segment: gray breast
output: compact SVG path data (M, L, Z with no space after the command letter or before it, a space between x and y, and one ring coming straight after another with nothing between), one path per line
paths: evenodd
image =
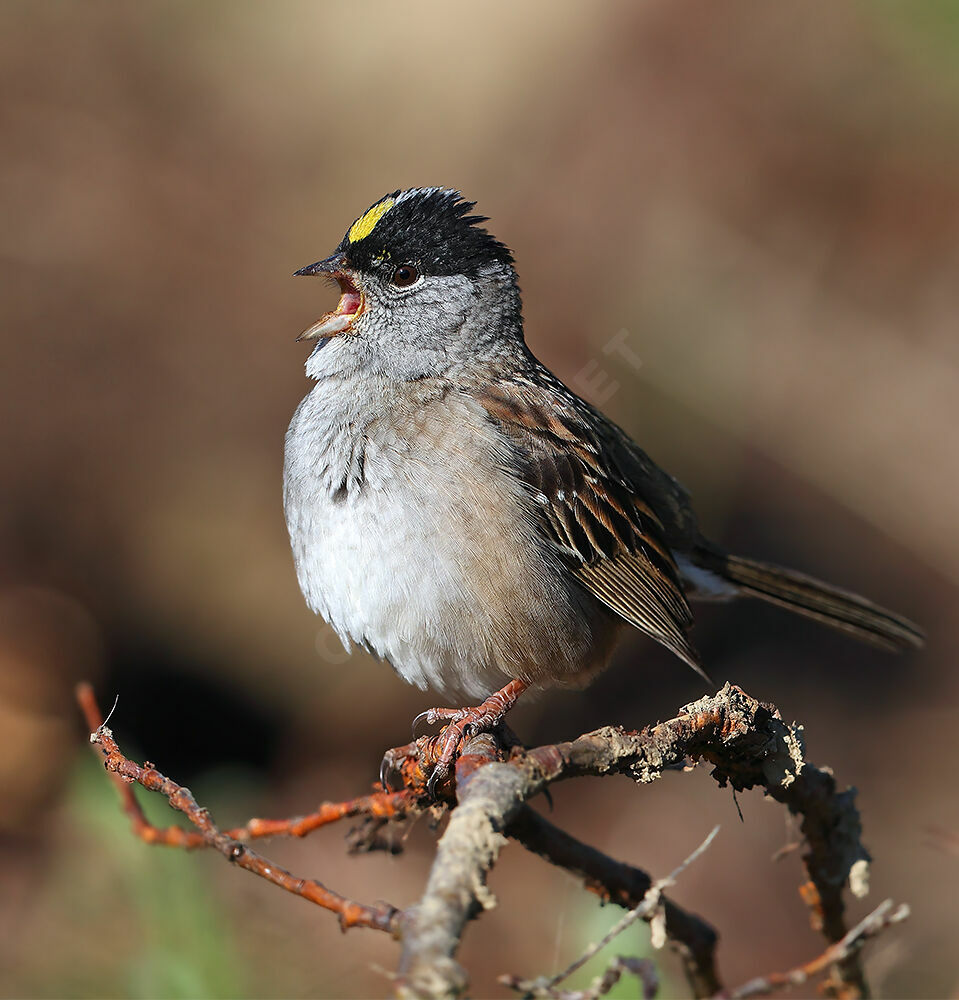
M449 386L417 385L385 405L373 406L362 424L342 403L334 410L319 385L298 408L286 440L285 507L299 580L308 604L327 619L346 644L355 641L389 661L404 678L419 685L481 697L516 675L542 683L579 683L606 661L615 631L609 616L572 579L537 531L529 490L512 472L511 444L504 440L475 401Z

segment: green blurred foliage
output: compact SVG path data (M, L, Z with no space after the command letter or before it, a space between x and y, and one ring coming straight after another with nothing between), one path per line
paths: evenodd
M209 873L218 859L204 854L149 847L133 837L118 809L116 791L92 756L85 755L77 762L64 803L72 848L58 855L39 887L38 906L52 914L47 929L51 947L22 953L23 966L14 972L22 990L36 996L165 998L178 999L247 997L251 981L249 965L237 946L232 915L219 897ZM161 798L139 792L150 821L165 826L179 819ZM72 939L63 952L52 945L58 940Z

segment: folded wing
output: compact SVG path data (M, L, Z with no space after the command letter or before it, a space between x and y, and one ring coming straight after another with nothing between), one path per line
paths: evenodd
M539 528L580 583L609 609L674 652L704 677L697 654L686 636L692 617L670 548L670 539L695 533L682 487L655 466L621 430L576 396L544 368L531 373L514 374L477 394L477 399L515 448L521 475L530 488Z

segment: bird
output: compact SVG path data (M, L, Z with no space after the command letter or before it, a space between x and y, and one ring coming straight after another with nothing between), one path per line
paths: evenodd
M333 279L340 291L339 303L297 337L314 345L304 367L315 384L298 406L285 436L284 508L298 582L309 607L329 623L348 651L355 645L387 663L406 681L450 699L475 699L472 707L431 709L416 718L447 723L431 784L448 774L464 736L496 726L525 690L585 686L604 669L624 632L633 627L653 639L709 680L691 640L691 601L756 597L892 651L921 646L924 636L917 624L864 598L796 571L727 552L701 534L689 494L619 427L577 394L535 357L525 342L521 298L512 251L483 227L487 221L456 189L422 186L388 193L355 220L331 255L294 273Z

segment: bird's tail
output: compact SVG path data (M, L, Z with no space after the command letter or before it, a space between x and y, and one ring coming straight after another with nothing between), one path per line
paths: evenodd
M694 563L734 584L740 593L758 598L821 622L885 649L896 650L922 647L925 637L923 631L913 622L862 597L796 571L703 547L694 552Z

